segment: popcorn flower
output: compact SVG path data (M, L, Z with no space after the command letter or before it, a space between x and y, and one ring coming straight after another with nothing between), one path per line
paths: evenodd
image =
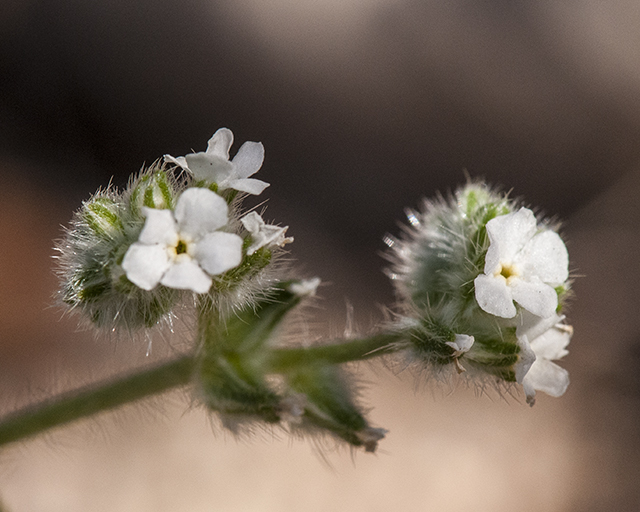
M176 165L192 173L196 179L216 183L219 191L231 189L255 195L260 195L269 184L260 180L249 178L259 170L264 160L264 146L258 142L245 142L240 148L232 161L229 161L229 151L233 141L233 133L228 128L220 128L209 140L206 152L191 153L183 157L174 157L168 154L164 156L165 161Z
M252 255L259 249L263 247L283 247L285 244L293 242L293 237L285 237L288 226L282 227L266 224L260 215L255 212L251 212L240 219L242 224L252 237L252 243L247 250L247 255Z
M523 313L523 325L519 326L516 332L521 348L521 355L526 354L519 365L516 365L516 380L523 385L527 402L532 406L535 402L536 390L542 391L551 396L558 397L563 395L569 385L569 376L567 371L551 361L564 357L568 354L567 347L573 334L573 328L563 323L564 316L553 315L545 320Z
M392 267L387 272L396 287L401 328L408 325L412 330L408 339L423 364L438 367L450 366L460 373L464 367L471 369L470 376L489 375L497 382L522 384L528 403L533 403L536 389L559 397L568 386L568 373L551 361L564 356L572 332L557 312L564 306L569 290L567 249L559 235L537 219L531 210L519 206L517 202L479 182L471 182L449 197L425 202L421 211L408 210L409 224L399 239L388 235L384 240L391 249L387 255Z
M386 271L396 287L397 302L388 320L369 336L345 336L327 343L295 345L281 342L285 317L318 290L320 278L294 279L277 260L284 245L294 240L286 235L288 227L268 224L255 210L243 215L241 192L259 195L269 184L249 178L260 169L265 154L261 143L246 142L230 162L233 132L223 127L209 140L207 151L176 158L165 154L165 160L176 166L155 164L136 175L122 193L111 186L84 202L57 248L60 253L61 300L100 328L152 329L171 322L186 310L195 322L191 349L172 361L97 390L94 398L84 391L78 396L97 400L98 408L75 407L80 417L119 401L104 400L106 390L130 400L177 386L191 385L196 402L221 415L222 425L239 434L252 430L255 421L303 434L323 433L373 453L387 430L371 426L357 396L358 389L340 365L399 352L404 361L449 377L452 370L478 381L483 390L489 382L504 390L517 383L523 387L527 403L533 406L537 390L558 398L568 389L569 373L553 362L565 355L573 332L559 313L569 294L568 251L559 235L516 201L480 182L470 182L446 198L442 196L406 213L410 224L398 238L385 236L391 267ZM14 422L9 418L3 442L18 439ZM177 289L208 295L196 298ZM58 422L71 421L65 412ZM0 419L0 446L4 436Z
M454 357L458 357L465 353L469 351L473 345L475 340L473 336L462 334L456 334L454 342L446 342L444 343L454 349Z
M470 351L475 341L474 337L469 335L461 334L456 334L454 341L450 342L445 342L445 344L452 348L455 351L452 355L456 369L458 373L462 373L466 371L459 361L459 358L466 353Z
M295 279L278 260L283 251L277 249L294 240L286 236L287 226L269 225L257 212L243 213L241 192L259 195L268 184L250 178L262 165L264 153L261 143L245 142L231 162L228 153L234 137L229 129L220 129L210 139L207 151L178 158L164 156L174 167L157 162L132 177L123 191L111 186L89 198L75 214L63 240L58 243L61 300L95 326L114 332L119 327L131 333L143 328L150 347L152 329L170 325L184 313L194 322L190 347L177 358L110 383L80 393L81 406L71 397L74 413L53 418L61 424L103 409L106 404L119 404L166 389L188 385L193 389L195 401L221 416L222 424L240 435L245 427L252 430L255 421L300 433L315 435L322 432L372 453L387 431L370 426L348 374L338 367L343 363L365 359L390 343L388 337L346 341L325 347L288 347L278 342L283 330L279 328L288 313L316 293L320 278ZM443 339L453 344L444 347L446 357L465 354L474 341L471 336L448 334ZM9 420L3 434L0 418L0 445L26 435ZM178 290L207 295L199 298ZM399 339L396 333L390 334L391 342Z
M557 233L550 230L538 230L536 218L532 211L522 207L519 211L499 216L487 222L486 229L491 243L486 254L484 272L475 279L475 296L479 306L488 313L504 318L514 318L517 313L513 300L528 311L543 318L553 315L558 305L558 297L554 288L568 280L568 254L564 243Z
M259 251L260 247L274 248L293 239L284 236L286 228L266 225L257 214L247 216L248 229L240 223L241 197L236 199L236 189L260 193L268 184L245 177L259 170L263 157L263 149L260 143L246 142L231 163L227 155L233 136L228 129L220 129L210 141L208 153L177 158L167 156L167 162L173 162L177 167L157 161L132 176L125 188L118 190L114 185L100 190L85 202L75 214L64 236L56 246L61 287L59 297L64 304L81 315L83 323L110 330L123 328L130 332L172 322L176 307L191 306L192 301L177 290L190 290L197 293L211 293L209 303L224 313L254 303L275 282L282 279L284 268L279 259L283 251L267 250ZM197 162L201 155L229 173L215 176L197 172L199 167L188 163L193 159Z
M321 282L321 279L318 277L314 277L309 279L297 281L289 285L288 290L293 294L298 297L311 297L315 296L317 289Z
M228 223L228 206L224 199L212 191L202 188L191 188L184 191L177 201L175 211L154 209L146 207L142 208L146 221L137 241L129 247L121 264L129 280L144 290L151 290L159 284L172 288L192 290L197 293L207 293L212 285L212 276L221 274L239 265L242 259L242 240L237 234L217 231Z

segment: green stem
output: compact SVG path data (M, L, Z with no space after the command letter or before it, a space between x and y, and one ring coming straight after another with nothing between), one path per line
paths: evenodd
M196 359L190 354L149 369L145 369L140 372L82 388L15 412L0 420L0 446L38 434L48 429L105 411L146 397L164 392L175 387L186 385L191 381Z
M150 369L144 369L137 373L120 377L113 380L94 384L53 398L12 413L0 420L0 446L39 434L51 428L68 423L190 383L194 372L197 360L195 355L186 355ZM390 332L344 342L337 340L333 344L304 348L279 348L270 350L269 367L271 372L280 373L321 361L331 364L338 364L380 356L401 349L403 345L396 343L406 338L406 332Z
M319 361L336 364L368 359L397 351L404 348L404 344L398 343L406 338L407 333L400 331L381 333L369 337L312 347L302 347L273 349L270 355L269 366L274 373L280 373L285 372L289 369L310 364Z

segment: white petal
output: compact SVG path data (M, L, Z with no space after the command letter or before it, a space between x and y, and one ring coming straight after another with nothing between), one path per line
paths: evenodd
M475 340L473 336L462 334L455 334L455 342L445 342L445 344L453 348L455 352L454 356L459 356L469 351L474 343Z
M134 243L129 248L126 253L122 262L122 266L128 279L138 287L148 291L153 289L160 281L163 275L170 266L169 258L166 247L158 244L152 245L148 245L140 243Z
M166 246L175 246L178 242L178 237L177 228L173 213L169 210L163 210L143 207L142 211L146 218L145 224L138 238L139 242L146 244L162 244Z
M245 142L240 148L232 161L234 166L234 178L247 178L257 172L262 165L264 158L264 148L262 144L258 142Z
M548 283L560 284L568 279L568 253L564 243L558 234L552 231L544 231L534 236L526 245L519 257L522 262L523 275L535 275L542 281Z
M229 178L233 170L233 165L226 158L202 152L190 154L185 157L189 169L194 175L196 179L219 183L223 182Z
M165 162L173 164L182 168L186 170L189 170L185 157L174 157L170 155L166 154L164 156L164 160Z
M523 309L518 316L518 323L516 331L516 336L519 337L526 335L530 340L534 340L541 335L561 322L565 317L564 315L560 316L556 314L546 318L543 318L528 311Z
M571 331L553 327L531 341L531 346L538 358L543 358L549 360L554 360L562 358L569 353L566 349L571 339Z
M252 243L247 250L247 254L252 255L256 251L262 247L269 246L267 247L276 246L282 247L285 244L293 241L293 238L285 238L285 233L288 227L282 227L271 225L266 225L260 215L254 212L251 212L241 219L242 225L251 233Z
M516 255L535 234L537 224L535 216L531 210L522 207L519 211L497 217L489 221L486 226L487 231L490 241L490 245L485 260L485 273L490 274L494 273L502 262L510 263L514 261Z
M245 228L252 236L258 234L261 228L265 223L261 216L253 210L240 219L241 222Z
M537 359L523 379L523 385L528 396L534 396L535 392L531 393L531 389L544 392L551 396L556 397L562 396L565 392L569 384L569 375L566 370L551 362L545 359Z
M215 232L207 235L201 240L197 244L194 250L194 256L198 261L201 267L207 271L210 275L218 275L239 265L242 260L242 247L243 241L238 235L222 232Z
M163 285L171 288L182 289L187 289L197 293L206 293L210 288L213 280L198 266L197 262L190 258L180 258L171 265L160 281Z
M549 317L555 314L558 304L557 294L552 287L535 278L529 281L517 278L513 278L510 282L510 286L512 297L517 302L524 308L535 315L545 318Z
M521 337L523 338L518 338L517 342L520 349L518 356L518 361L514 366L516 381L521 384L522 384L525 377L536 360L536 355L530 345L526 336Z
M262 247L281 247L288 243L293 242L293 238L286 238L284 235L289 227L289 226L282 227L269 225L264 225L258 234L257 232L253 238L253 242L247 250L247 254L251 255L252 254Z
M229 151L233 143L233 133L228 128L221 128L215 132L208 142L207 154L219 156L227 160L229 159Z
M250 178L248 179L239 179L227 180L224 184L224 188L229 188L254 195L260 195L270 184L260 180Z
M495 277L482 274L474 280L475 290L475 297L481 309L493 315L505 318L513 318L516 314L516 309L512 299L510 290L507 286L506 281L502 276Z
M299 297L311 296L315 296L318 287L322 280L318 277L314 277L314 278L298 281L291 283L288 287L288 291L295 295Z
M224 199L210 190L203 188L190 188L181 194L177 202L175 210L175 217L177 221L180 235L190 237L196 239L227 224L228 218L228 205Z

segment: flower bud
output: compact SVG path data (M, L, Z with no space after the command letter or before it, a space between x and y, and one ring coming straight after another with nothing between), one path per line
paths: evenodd
M107 238L116 236L122 232L124 228L119 206L111 197L98 196L87 202L83 205L82 214L84 220L88 226L96 235Z
M314 363L300 367L287 375L287 382L294 392L304 394L307 398L307 402L302 421L293 428L326 431L354 446L358 447L363 446L367 452L374 452L377 446L377 442L384 437L386 430L370 427L360 410L355 404L344 373L336 366L317 361Z
M161 168L153 167L141 174L132 185L129 200L129 206L133 214L137 216L142 215L142 207L160 209L172 209L174 205L174 194L173 187L169 180L166 172Z

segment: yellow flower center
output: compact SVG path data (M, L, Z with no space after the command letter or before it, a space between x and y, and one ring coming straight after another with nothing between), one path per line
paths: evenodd
M184 241L180 240L179 239L178 243L175 248L176 255L179 255L187 252L187 245Z
M179 239L176 245L168 247L169 255L172 261L177 262L186 259L191 259L191 252L193 249L193 244L187 240Z
M520 276L518 270L516 266L512 264L506 264L502 263L499 270L494 274L497 276L501 276L507 280L508 283L510 279Z

